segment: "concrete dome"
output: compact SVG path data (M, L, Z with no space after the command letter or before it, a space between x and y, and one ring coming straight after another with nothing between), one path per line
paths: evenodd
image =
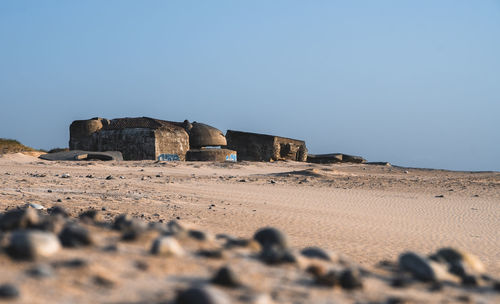
M227 144L226 139L222 132L215 128L205 124L201 123L193 122L189 133L190 147L197 148L207 146L224 146Z

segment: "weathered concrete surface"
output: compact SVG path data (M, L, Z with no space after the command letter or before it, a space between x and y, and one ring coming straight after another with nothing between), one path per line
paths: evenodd
M334 153L330 154L308 154L307 161L307 162L314 163L337 163L342 162L342 157L343 155L339 153Z
M260 161L292 160L299 161L307 161L307 149L304 141L276 136L270 135L228 130L226 134L227 145L226 148L237 151L239 160Z
M69 146L71 150L104 151L118 151L122 152L124 160L142 160L147 159L154 160L163 154L177 155L180 160L185 160L185 155L189 148L189 136L181 123L172 122L145 117L138 118L122 118L110 120L99 118L95 118L88 120L78 120L73 122L70 127L70 139Z
M308 154L307 158L307 162L314 163L341 163L339 162L348 163L365 163L366 161L365 159L359 156L356 156L339 153L332 153L328 154Z
M122 153L118 151L107 151L103 152L91 151L73 150L71 151L65 151L53 153L44 154L38 157L45 160L58 161L64 161L87 160L93 160L116 161L123 161Z
M191 161L215 161L219 162L230 161L237 161L237 152L233 150L225 149L192 149L187 152L186 156L186 160Z
M191 147L197 149L202 147L213 146L225 146L227 143L225 137L221 131L211 126L201 123L193 122L190 129L188 130L189 134L190 144Z

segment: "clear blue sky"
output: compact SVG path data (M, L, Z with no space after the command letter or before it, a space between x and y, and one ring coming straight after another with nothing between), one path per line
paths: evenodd
M467 170L500 170L500 0L461 1L457 0L367 1L231 1L49 1L0 0L0 137L15 138L28 145L45 149L68 146L70 121L98 116L108 118L146 116L179 121L186 119L208 123L224 131L230 129L269 133L306 140L310 153L341 152L360 155L372 161L387 161L399 165Z

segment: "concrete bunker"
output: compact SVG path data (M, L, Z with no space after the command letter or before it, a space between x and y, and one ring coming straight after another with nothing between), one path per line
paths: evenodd
M94 118L87 120L76 120L70 126L70 137L69 146L70 150L101 151L121 151L124 160L226 160L226 156L230 156L227 160L233 161L236 157L236 151L216 151L204 152L206 147L226 146L226 139L221 131L209 125L195 122L191 123L186 120L182 122L175 122L145 117L138 118L121 118L109 120L102 118ZM192 146L195 153L187 154Z
M300 140L271 135L229 130L226 133L227 149L236 150L239 160L262 161L291 160L305 162L307 159L308 152L304 141Z

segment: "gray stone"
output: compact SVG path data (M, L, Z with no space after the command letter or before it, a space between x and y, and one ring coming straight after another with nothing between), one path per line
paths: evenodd
M347 269L343 271L342 271L339 278L340 285L345 289L349 289L347 290L362 288L363 286L362 281L362 277L360 271L357 269Z
M61 242L64 247L78 247L92 245L94 242L92 235L88 229L80 225L71 223L66 225L63 229L59 235Z
M450 272L459 276L463 277L469 274L481 274L485 272L485 267L478 257L472 254L458 250L458 249L448 247L439 249L435 254L431 256L431 259L444 262L448 264Z
M83 221L94 223L101 222L103 219L102 215L98 210L92 209L90 209L83 212L79 215L79 219Z
M415 278L421 281L427 282L430 281L437 281L441 279L446 271L441 266L418 254L413 252L407 252L400 255L399 260L399 266L402 270L410 272L413 276Z
M228 304L232 302L227 295L222 291L211 286L195 286L188 289L179 293L175 300L175 304Z
M189 230L188 233L189 237L193 238L199 241L207 241L209 238L208 234L202 231L196 230Z
M257 231L253 237L263 248L268 247L278 247L283 249L287 248L288 244L286 235L277 229L272 227L265 227L267 228L262 228Z
M32 268L27 271L28 274L33 277L37 278L41 278L50 277L54 275L53 269L50 265L44 264L38 264L40 265L36 265Z
M233 269L228 266L224 266L219 269L215 275L212 280L212 283L223 286L228 287L237 287L241 285L241 282L237 275L233 270Z
M160 237L154 240L150 251L152 254L156 255L173 256L178 257L184 255L184 251L179 243L175 238L167 236L163 236L165 237Z
M48 213L53 216L55 216L59 215L65 218L66 218L70 215L69 214L63 207L59 206L56 206L48 209Z
M44 210L45 208L45 207L39 204L34 203L30 203L29 202L28 207L38 210Z
M11 236L9 246L7 250L10 256L17 259L34 259L48 257L56 253L61 249L61 245L57 236L52 233L40 231L14 231Z
M40 220L39 213L38 215L37 211L31 208L24 209L20 209L10 210L3 214L0 218L0 230L5 230L24 229L28 228L33 227L39 224Z
M9 284L4 284L0 285L0 299L14 299L19 297L20 295L20 293L18 289L15 285Z
M302 255L307 257L310 258L315 258L327 261L331 261L331 257L330 256L327 252L320 248L316 247L306 247L308 248L304 248L301 252Z

